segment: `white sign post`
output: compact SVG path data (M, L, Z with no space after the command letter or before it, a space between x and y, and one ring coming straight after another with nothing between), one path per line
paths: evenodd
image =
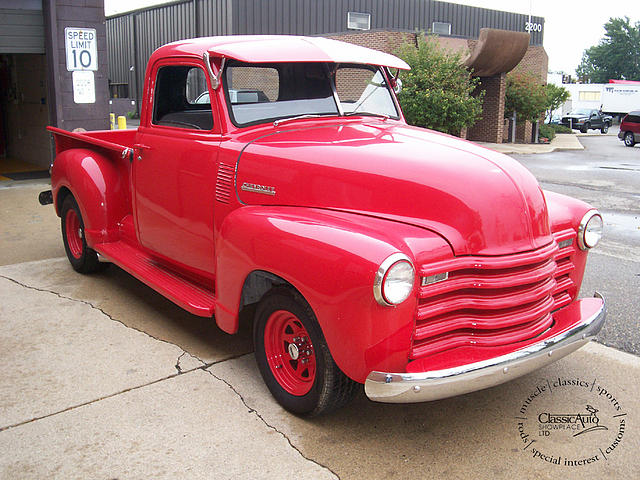
M79 104L86 103L95 103L95 88L94 73L91 71L73 71L72 75L74 102Z
M98 71L97 46L96 30L70 27L65 27L65 40L66 60L67 70L72 72L72 79L74 98L74 103L95 103L95 90L94 71Z

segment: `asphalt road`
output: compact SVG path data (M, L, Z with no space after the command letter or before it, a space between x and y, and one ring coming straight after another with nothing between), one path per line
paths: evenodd
M603 241L590 254L580 296L590 296L596 289L604 295L608 303L608 320L598 339L601 343L640 356L640 327L638 323L640 308L640 144L632 148L625 147L617 137L617 131L613 130L607 135L584 136L579 139L586 149L571 151L558 151L548 154L526 155L511 155L534 173L544 189L572 196L588 202L601 211L605 225Z

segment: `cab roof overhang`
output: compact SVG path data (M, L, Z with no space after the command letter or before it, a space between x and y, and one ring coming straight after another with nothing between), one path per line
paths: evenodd
M339 41L320 37L286 36L255 36L240 36L206 37L176 42L160 47L155 53L160 55L183 54L187 53L201 56L205 52L214 57L223 57L249 63L308 62L320 62L366 64L376 65L405 70L411 69L408 64L396 56L368 48Z

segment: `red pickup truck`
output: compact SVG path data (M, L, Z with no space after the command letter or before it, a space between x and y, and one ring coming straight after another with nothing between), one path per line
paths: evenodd
M241 310L256 306L253 329L257 364L271 393L287 410L312 416L347 403L363 382L369 399L384 402L416 402L443 398L496 385L550 363L584 345L602 328L606 312L603 297L577 299L589 250L601 239L602 219L596 210L580 201L542 190L532 174L511 158L457 138L406 125L396 97L397 73L409 67L393 55L323 38L235 36L193 39L165 45L154 52L148 64L139 129L74 133L53 128L57 155L52 167L52 191L42 193L42 203L53 202L61 221L64 245L72 267L83 274L99 270L105 261L114 263L193 314L213 318L224 332L237 332Z

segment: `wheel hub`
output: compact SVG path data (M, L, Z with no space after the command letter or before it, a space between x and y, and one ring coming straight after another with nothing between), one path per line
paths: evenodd
M299 350L296 344L292 343L290 343L288 347L288 352L292 360L297 360L299 357Z

